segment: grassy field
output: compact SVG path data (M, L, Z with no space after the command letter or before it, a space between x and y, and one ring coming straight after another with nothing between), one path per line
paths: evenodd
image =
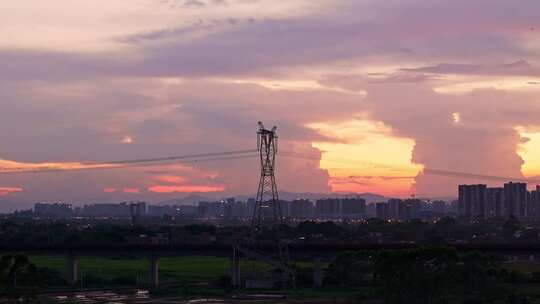
M184 295L202 294L220 296L225 294L227 286L218 283L229 272L229 259L225 257L188 256L184 257L164 258L159 259L160 284L165 285L167 292L174 290ZM144 258L127 256L113 259L100 257L82 256L79 261L85 287L142 286L147 286L148 272L148 260ZM297 298L331 298L335 297L356 299L368 297L375 297L374 290L367 288L337 288L327 287L323 289L311 289L309 284L289 292ZM30 256L31 260L39 267L51 269L60 272L65 278L66 260L64 256ZM540 299L540 283L520 283L504 285L506 289L528 296L532 299ZM532 272L540 271L540 264L532 262L503 263L502 268L516 271L522 275L528 275ZM253 267L258 268L265 267L261 264L255 264L251 262L243 261L240 268L246 272ZM308 268L313 265L307 262L295 264L301 268ZM311 269L305 269L307 276L311 274Z
M160 258L159 263L159 270L160 282L167 283L204 283L221 280L229 271L229 259L224 257L188 256L186 257ZM115 259L99 257L83 256L79 258L80 271L84 278L88 278L87 281L99 285L100 281L105 284L115 280L127 285L140 284L146 284L148 277L148 260L144 258L131 258L127 257L119 259ZM47 268L60 272L65 278L66 264L66 260L64 256L30 256L31 259L38 267ZM242 270L266 268L266 266L260 263L256 264L248 261L243 261L240 266ZM309 267L311 263L299 263L297 267Z
M159 261L160 281L165 282L205 282L213 280L217 280L228 273L229 266L229 262L227 258L213 257L176 257L174 258L161 258ZM127 282L131 281L145 283L148 276L148 260L144 258L136 258L114 259L98 257L83 257L79 258L80 271L83 276L97 280L100 278L105 281L116 279L121 279ZM66 261L64 256L32 256L31 259L38 267L44 267L58 271L65 275L66 265Z

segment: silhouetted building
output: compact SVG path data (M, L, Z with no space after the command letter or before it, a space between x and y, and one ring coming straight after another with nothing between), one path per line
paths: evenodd
M224 216L224 202L219 201L221 202L199 202L198 205L198 216L202 218L223 218Z
M484 218L486 216L485 212L486 198L486 190L487 186L484 184L479 184L475 185L459 185L458 189L459 205L459 214L464 217L469 219L474 218L480 217Z
M504 201L504 188L500 187L491 187L486 189L486 206L485 213L487 218L496 217L503 217Z
M423 209L423 201L419 199L407 199L403 201L403 203L402 212L406 213L399 219L406 220L415 219L419 218L418 216L419 212Z
M316 213L318 217L323 218L337 218L340 216L341 212L341 207L340 200L338 199L321 199L316 201Z
M393 219L402 219L404 218L404 214L402 204L403 206L403 200L399 199L390 199L387 201L388 207L388 216ZM402 209L402 212L400 212L400 209Z
M433 217L433 211L430 205L426 202L422 200L418 199L390 199L386 202L375 203L375 216L378 218L387 220L387 219L404 221L414 219L425 219Z
M197 206L185 205L179 205L181 206L177 206L178 215L184 216L193 217L197 215L198 208Z
M366 202L364 199L360 198L345 198L340 200L341 206L341 211L340 216L349 218L354 217L362 217L365 215L366 211Z
M336 198L330 199L323 199L317 200L315 205L316 209L316 213L319 218L346 218L361 217L365 216L366 210L366 203L364 199L358 198Z
M527 183L516 183L510 182L504 184L504 216L507 217L513 216L519 218L525 218L527 215Z
M34 215L41 217L69 217L73 215L73 208L71 204L63 203L36 203L34 206Z
M388 203L384 202L378 202L380 203L376 203L376 217L380 219L386 220L389 219L388 210Z
M246 204L243 202L237 201L233 198L229 198L225 201L224 206L224 217L227 219L239 218L244 217L246 216L247 212Z
M144 202L133 202L131 203L130 204L130 213L132 220L134 223L138 223L140 221L142 217L146 216L146 203Z
M298 200L293 200L290 204L289 216L292 218L302 219L305 218L309 218L313 216L313 212L314 206L313 202L310 201L306 199L296 199Z
M161 217L165 215L174 216L178 213L177 207L176 206L166 205L148 205L147 208L147 215L150 216L154 216Z
M256 200L253 198L248 198L246 202L246 208L247 216L249 217L253 216L255 208Z
M537 185L535 190L531 191L528 200L528 217L534 219L540 219L540 186Z
M82 215L92 217L131 217L131 212L130 207L126 202L118 204L95 204L85 205L82 209Z

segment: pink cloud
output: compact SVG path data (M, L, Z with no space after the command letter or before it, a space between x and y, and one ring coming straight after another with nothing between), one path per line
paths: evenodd
M23 191L23 188L17 187L0 187L0 196L5 196L19 192Z
M159 182L167 183L176 184L182 183L186 181L186 179L185 177L170 175L160 175L162 176L158 176L154 177L155 180Z
M220 192L225 190L225 186L213 186L191 185L181 185L173 186L158 185L154 186L148 187L148 191L155 193L180 193L201 192Z
M138 194L140 193L140 189L138 188L134 188L127 187L122 189L122 191L125 193Z

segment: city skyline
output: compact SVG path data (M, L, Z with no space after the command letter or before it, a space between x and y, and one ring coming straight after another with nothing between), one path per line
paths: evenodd
M257 120L278 127L280 149L308 156L298 159L277 154L277 183L280 191L322 193L372 192L391 197L427 196L436 197L455 195L458 184L486 183L491 187L499 182L423 174L422 169L438 169L515 178L540 176L540 123L539 32L540 2L525 0L517 4L502 0L473 2L467 1L316 1L298 0L283 2L232 0L143 1L77 1L33 1L0 3L0 15L7 25L0 30L0 86L1 168L52 169L78 168L84 162L146 158L255 148ZM17 209L19 204L40 201L165 200L194 193L218 197L255 194L258 180L257 158L106 170L11 174L0 174L0 209Z
M333 221L368 221L374 218L392 221L401 221L420 220L436 222L444 218L451 218L467 223L489 220L520 220L532 223L540 219L540 185L528 192L526 183L516 182L507 182L497 187L489 187L485 184L462 184L458 186L458 198L444 200L440 199L412 198L403 199L373 195L351 195L333 196L298 194L289 194L286 198L278 200L279 217L293 222L300 220ZM36 203L33 209L19 211L5 216L46 218L97 217L112 218L133 216L134 205L138 215L152 218L167 217L195 220L201 222L243 220L250 218L255 214L257 203L255 197L231 197L218 200L200 197L189 201L175 200L159 203L133 202L85 204L83 207L61 202L51 203ZM272 218L276 216L267 208L260 211L263 218Z

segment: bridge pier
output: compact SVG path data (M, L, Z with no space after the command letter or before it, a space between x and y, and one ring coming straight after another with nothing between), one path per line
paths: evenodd
M79 258L76 254L72 253L69 253L66 260L67 282L70 287L75 287L79 278Z
M236 248L237 247L233 247L232 255L230 259L230 273L231 285L233 289L235 289L239 288L241 284L240 271L240 258L239 253Z
M313 287L316 288L321 288L323 285L324 273L323 268L323 264L321 258L315 258L313 264Z
M159 258L154 254L153 254L149 256L149 270L148 268L149 274L149 286L150 288L154 288L158 286L159 282Z

